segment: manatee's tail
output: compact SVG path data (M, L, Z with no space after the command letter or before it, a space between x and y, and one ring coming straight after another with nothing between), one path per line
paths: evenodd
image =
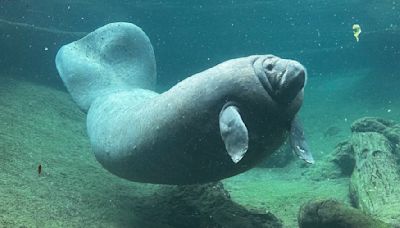
M132 88L153 89L156 81L156 68L153 48L148 37L140 28L133 24L127 23L119 22L106 25L98 29L79 40L63 46L58 52L55 60L57 69L64 83L75 101L83 111L87 111L94 100L98 97L108 95L115 92L134 89Z

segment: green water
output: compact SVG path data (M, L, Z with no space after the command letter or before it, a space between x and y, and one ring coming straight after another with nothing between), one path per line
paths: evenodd
M5 0L0 3L0 227L164 227L156 218L150 220L141 215L142 206L151 204L152 196L162 186L130 182L114 176L101 167L92 154L86 131L85 116L72 101L55 69L54 56L60 47L107 23L118 21L132 22L143 28L153 43L157 60L158 90L164 91L185 78L228 59L255 54L269 53L298 60L308 68L309 77L305 90L305 101L300 113L308 140L318 164L304 167L300 161L294 161L284 168L257 168L223 181L233 200L247 207L271 212L283 221L284 227L297 227L297 215L300 205L311 199L332 198L349 205L348 178L331 179L321 171L325 169L319 165L327 160L336 144L350 137L350 126L353 121L366 116L374 116L400 121L400 28L400 1L254 1L104 1L81 0L61 1L39 1ZM360 24L362 32L358 43L353 36L352 25L356 23ZM37 167L42 164L42 173L38 176Z

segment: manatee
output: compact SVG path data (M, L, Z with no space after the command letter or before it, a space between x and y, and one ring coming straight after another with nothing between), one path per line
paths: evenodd
M153 48L148 37L137 25L120 22L106 25L90 33L81 39L61 47L57 54L55 62L60 76L72 97L81 109L87 113L87 130L95 157L105 169L118 176L132 181L149 183L178 185L204 183L223 179L246 171L271 154L287 139L293 121L303 102L304 87L307 76L306 70L299 62L270 55L256 55L228 60L206 70L188 77L163 93L155 93L156 68Z

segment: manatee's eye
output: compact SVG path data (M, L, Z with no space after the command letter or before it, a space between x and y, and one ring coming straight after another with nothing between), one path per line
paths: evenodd
M273 56L268 56L270 57L265 58L262 64L264 69L266 72L267 73L272 73L272 72L274 69L276 64L277 58Z
M266 67L266 68L268 71L272 71L273 69L273 65L270 63L268 63Z

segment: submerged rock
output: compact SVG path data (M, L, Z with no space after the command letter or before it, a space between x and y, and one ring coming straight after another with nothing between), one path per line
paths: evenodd
M326 138L332 137L336 136L341 133L342 130L339 127L335 126L331 126L325 130L323 134L323 137Z
M351 127L351 131L354 132L374 132L383 133L388 127L392 127L396 125L394 121L390 120L386 120L381 118L368 117L364 117L364 118L359 119L354 122Z
M365 117L354 122L351 127L352 132L376 132L382 134L393 144L397 147L399 147L400 139L400 124L397 124L395 121L382 119L381 118Z
M154 195L149 199L144 200L138 211L140 216L147 220L156 221L161 224L171 227L206 227L259 228L268 228L266 227L277 228L282 227L282 222L269 212L251 211L236 203L231 200L229 194L224 188L221 182L200 185L176 186L167 186L161 191Z
M355 163L354 153L351 142L347 141L339 143L336 147L333 153L333 158L330 160L333 162L340 168L342 175L346 176L350 176L352 173L354 169Z
M381 221L375 219L363 213L359 210L346 206L334 200L318 200L316 201L311 201L303 205L300 209L298 216L298 223L300 228L388 228L392 226Z

